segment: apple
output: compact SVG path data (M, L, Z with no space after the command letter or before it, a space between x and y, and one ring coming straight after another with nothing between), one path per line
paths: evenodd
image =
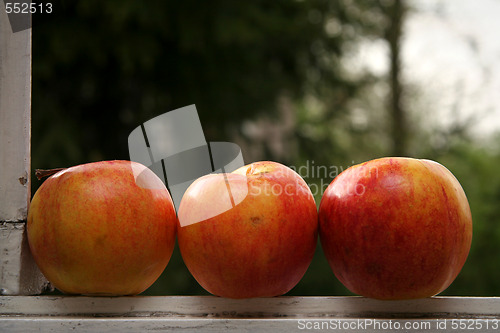
M353 293L376 299L412 299L428 297L438 294L448 287L458 275L466 260L470 249L472 236L472 217L467 198L459 182L448 169L435 161L396 157L377 159L351 167L336 177L327 188L321 200L319 211L319 234L325 255L336 277Z
M166 267L174 248L177 220L173 203L169 193L162 181L150 170L141 164L129 161L103 161L71 167L58 172L46 180L35 193L29 209L27 227L28 242L35 261L46 278L60 291L71 294L102 295L132 295L140 293L153 284Z
M301 279L313 258L317 242L317 209L312 193L304 180L293 170L277 162L261 161L242 167L231 173L206 175L193 182L184 194L179 207L178 244L185 263L190 272L203 288L214 295L231 298L271 297L284 294L294 287Z

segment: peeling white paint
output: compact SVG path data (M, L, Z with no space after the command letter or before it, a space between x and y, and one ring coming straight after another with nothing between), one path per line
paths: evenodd
M23 295L38 294L47 283L33 261L26 238L25 228L30 197L30 175L31 83L31 29L13 33L6 12L0 3L0 294L7 295Z

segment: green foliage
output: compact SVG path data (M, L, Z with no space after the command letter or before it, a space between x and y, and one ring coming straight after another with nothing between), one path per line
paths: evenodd
M500 176L498 172L498 166L500 162L500 152L497 143L493 149L481 148L466 142L460 142L439 157L438 161L447 166L461 183L470 204L473 220L473 238L471 251L462 271L456 280L444 294L451 295L490 296L500 294L500 286L498 282L500 278L498 267L500 248L500 229L498 225L498 218L500 214Z
M345 40L352 37L357 28L346 29L349 33L328 34L324 28L326 20L336 16L339 26L359 26L347 13L350 5L317 0L305 1L255 1L239 2L224 0L206 2L190 1L151 1L146 4L135 0L107 1L88 0L56 3L54 13L49 16L34 16L33 46L33 163L38 167L50 167L111 158L128 158L127 137L131 130L146 120L173 109L196 103L208 140L227 140L228 128L237 128L243 119L252 118L261 113L275 114L277 95L285 91L296 99L302 96L307 88L345 90L345 83L339 72L338 60ZM322 80L321 84L307 85L307 79L312 70Z

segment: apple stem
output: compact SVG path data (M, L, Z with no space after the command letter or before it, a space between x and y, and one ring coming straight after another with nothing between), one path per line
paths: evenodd
M35 175L39 181L40 180L43 178L48 177L49 177L58 172L67 169L65 168L55 168L53 169L35 169Z

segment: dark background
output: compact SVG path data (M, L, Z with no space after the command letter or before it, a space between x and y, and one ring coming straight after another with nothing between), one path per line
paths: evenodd
M305 165L334 166L340 171L350 166L373 158L392 155L434 159L448 167L460 181L469 198L474 222L473 245L467 262L458 278L444 295L499 295L500 233L497 223L500 207L499 140L494 138L485 146L470 135L467 123L453 122L446 128L430 126L423 121L417 101L424 87L414 87L404 73L400 54L405 19L413 9L403 0L355 0L325 1L321 0L183 1L90 0L70 1L53 1L53 13L33 15L32 169L62 167L109 159L129 159L127 141L129 133L143 122L168 111L191 104L196 104L207 141L230 141L238 143L242 149L246 163L269 159L298 168ZM335 279L318 243L317 253L307 273L289 295L349 295L348 291ZM187 272L177 247L163 275L145 294L156 295L178 295L207 294ZM345 61L355 53L363 40L379 40L387 45L390 68L387 73L376 75L368 70L352 70ZM310 185L322 190L315 191L316 202L335 175L301 174ZM32 176L33 194L41 183Z

